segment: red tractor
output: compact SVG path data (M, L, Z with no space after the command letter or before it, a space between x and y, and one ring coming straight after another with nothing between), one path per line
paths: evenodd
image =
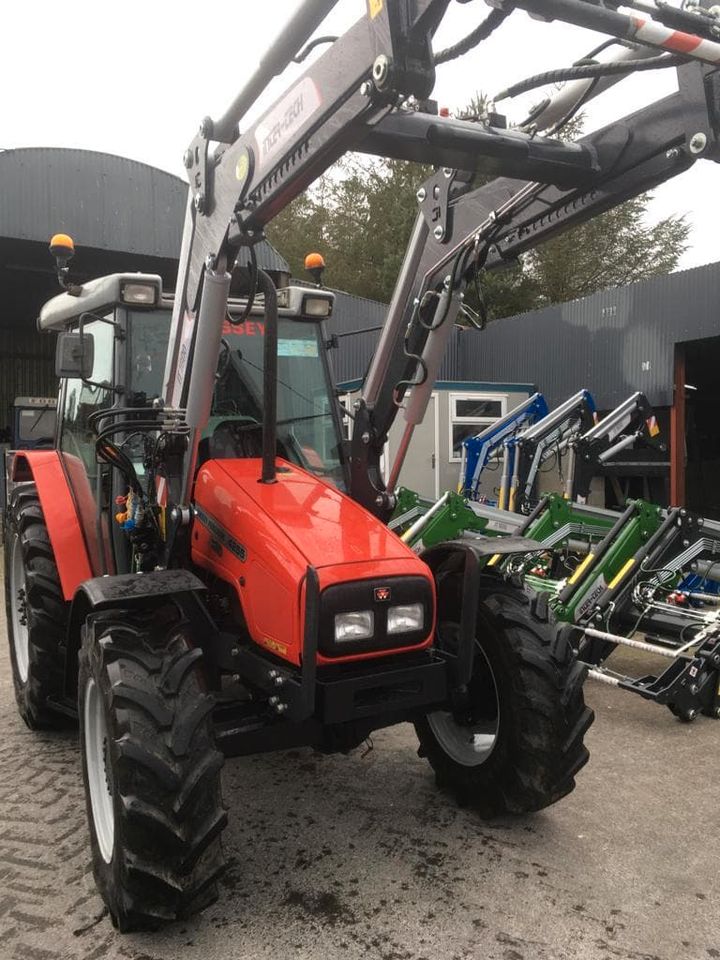
M186 507L164 505L155 491L167 482L166 468L188 445L187 423L158 405L173 302L162 295L159 276L117 275L85 284L80 299L63 293L42 308L40 327L57 331L61 383L56 450L16 452L11 463L6 560L7 612L16 695L21 714L31 728L53 728L78 715L95 877L114 920L122 930L151 925L195 910L211 900L222 863L220 835L226 821L219 782L223 757L308 745L323 751L351 751L380 727L411 720L440 782L485 814L539 809L572 790L574 775L587 757L581 738L591 718L582 701L582 671L529 604L487 577L477 580L477 625L470 642L471 666L461 663L460 611L464 564L439 562L437 575L377 518L347 495L348 471L324 328L333 306L333 293L294 286L278 291L276 438L273 477L262 479L263 356L269 337L268 301L237 323L248 304L229 302L208 421L199 442L193 494ZM160 546L172 543L172 562L165 564Z
M57 372L61 379L55 450L18 451L9 461L5 578L13 673L19 712L31 728L49 728L78 717L95 878L114 922L122 931L157 925L197 910L212 899L223 862L220 837L226 822L219 781L223 758L305 745L324 751L351 751L379 728L410 721L439 784L485 816L542 809L567 794L588 756L582 739L593 717L582 697L583 669L549 619L546 602L493 575L492 556L536 551L537 544L521 537L449 542L415 555L384 525L394 506L394 487L414 426L422 417L451 329L463 316L466 284L539 240L689 166L694 158L680 146L712 112L692 150L715 157L716 97L705 96L714 75L700 62L683 63L682 93L573 145L542 137L543 113L536 110L531 131L506 130L494 114L482 124L440 115L430 98L436 61L430 42L451 0L370 0L366 15L322 55L275 105L241 135L237 125L272 77L287 67L336 1L305 0L257 72L220 121L206 120L185 155L191 192L175 297L164 295L159 277L126 273L79 284L68 280L72 241L60 235L51 244L66 291L44 305L40 329L57 332ZM339 408L328 357L333 294L316 286L277 288L258 266L254 248L266 223L344 151L351 148L438 165L418 194L420 212L361 398L350 412ZM515 5L625 35L628 17L575 0L512 0ZM379 467L387 433L400 409L408 426L386 484ZM508 15L501 5L451 56L468 50ZM473 174L500 167L514 178L473 189ZM647 48L622 46L623 70L634 70ZM695 18L702 36L712 30L697 13L674 11L677 18ZM708 36L699 47L701 60L720 49ZM352 442L343 441L341 417L353 418ZM583 102L603 86L591 71Z

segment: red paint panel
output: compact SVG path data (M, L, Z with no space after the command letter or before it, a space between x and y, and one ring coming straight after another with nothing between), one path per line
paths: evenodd
M668 38L664 45L670 49L680 53L689 53L696 49L702 41L701 38L679 31L673 31Z
M75 506L58 452L54 451L27 451L16 454L13 463L13 477L16 464L21 471L26 464L30 470L37 488L50 540L58 567L63 594L66 600L72 599L79 584L93 576L85 542Z
M220 547L212 533L202 522L194 521L191 539L193 561L231 584L237 592L251 635L255 641L278 655L295 663L299 663L300 635L300 587L308 564L290 540L278 527L272 518L262 513L243 487L232 482L216 460L201 467L195 486L195 503L237 541L248 553L244 562L226 547Z
M242 489L255 505L256 510L272 521L276 529L286 535L301 554L305 564L309 563L320 570L323 566L355 562L364 563L373 558L406 560L414 566L420 562L412 551L378 519L335 488L300 468L278 459L279 469L276 484L260 484L260 461L256 459L214 461L217 483L223 485L219 473L225 473L224 485Z
M333 584L397 575L421 575L433 581L426 565L382 523L335 488L304 471L282 461L277 484L259 484L260 460L209 461L200 469L195 486L195 503L247 551L244 560L214 539L211 529L196 519L192 530L192 560L235 587L254 641L296 665L300 662L304 616L304 575L309 564L317 568L321 590ZM345 660L384 656L390 651L376 651L370 654L347 656ZM431 644L431 633L421 647Z
M59 453L73 496L81 528L83 532L90 565L93 571L92 577L105 572L114 572L114 564L111 557L107 527L107 517L101 517L105 540L105 570L101 563L101 555L97 527L97 508L94 494L88 477L86 465L81 458L63 451Z

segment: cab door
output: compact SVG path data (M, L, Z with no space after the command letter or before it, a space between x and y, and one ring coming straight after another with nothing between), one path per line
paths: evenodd
M63 382L59 415L59 449L62 462L72 493L83 531L94 576L114 572L108 544L108 519L109 493L108 472L97 460L95 445L96 434L89 419L92 413L112 407L116 395L112 387L115 382L115 348L116 330L114 322L98 320L83 324L83 335L93 338L94 353L92 374L87 379L69 378Z

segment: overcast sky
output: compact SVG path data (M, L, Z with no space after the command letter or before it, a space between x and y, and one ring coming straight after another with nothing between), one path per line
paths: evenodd
M182 155L203 115L220 116L300 0L241 0L233 4L207 6L182 0L75 0L65 4L52 0L3 4L3 46L0 61L0 147L51 146L100 150L143 161L183 176ZM464 106L476 91L494 94L512 82L541 71L567 65L590 50L603 37L565 24L535 22L519 10L486 42L461 60L439 67L435 97L450 108ZM651 219L686 212L692 225L691 247L681 262L684 268L720 259L720 233L715 212L720 173L711 162L701 161L685 174L655 191ZM639 75L620 83L590 105L587 114L590 127L603 125L676 89L673 69ZM488 12L483 0L452 6L435 42L438 49L468 33ZM366 0L341 0L321 32L342 32L364 13ZM509 119L519 121L537 94L510 103ZM290 83L290 73L268 90L264 101L268 106Z

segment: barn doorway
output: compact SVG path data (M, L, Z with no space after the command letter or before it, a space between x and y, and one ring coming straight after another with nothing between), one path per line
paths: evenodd
M672 450L673 473L678 475L676 494L682 495L682 472L684 466L684 499L677 502L708 518L720 521L720 336L676 345L674 418L678 421L673 438L678 448Z

